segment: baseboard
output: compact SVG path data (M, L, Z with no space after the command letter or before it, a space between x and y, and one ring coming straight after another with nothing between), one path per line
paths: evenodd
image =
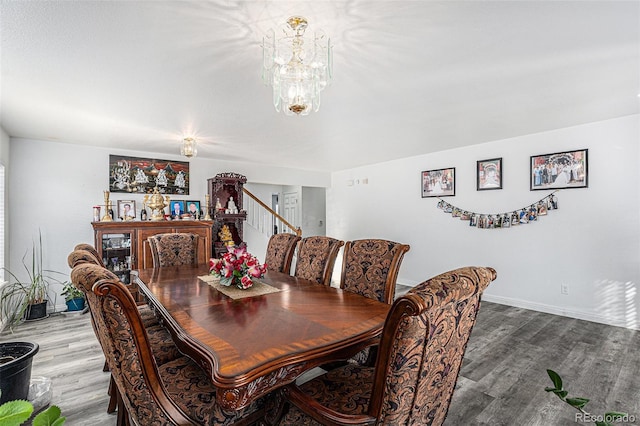
M482 300L490 302L527 309L552 314L589 321L636 330L640 330L640 325L637 320L632 322L627 322L610 318L603 315L596 314L589 312L567 309L563 307L532 302L519 299L508 298L499 296L484 294Z
M635 330L640 330L640 317L629 321L621 320L590 312L567 309L563 307L539 303L518 299L492 295L484 293L482 300L490 302L527 309L562 316L583 320L614 326ZM400 286L414 287L420 283L409 282L403 279L403 282L397 281Z

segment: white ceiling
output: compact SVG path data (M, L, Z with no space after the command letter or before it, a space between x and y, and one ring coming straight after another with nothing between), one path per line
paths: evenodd
M199 156L227 160L250 160L291 167L331 171L638 113L640 86L640 1L309 1L0 1L1 66L0 123L10 136L129 149L176 155L181 137L195 134L199 141ZM262 35L294 14L307 17L310 29L323 28L334 44L334 82L323 93L321 110L306 117L286 117L273 109L270 88L261 83Z

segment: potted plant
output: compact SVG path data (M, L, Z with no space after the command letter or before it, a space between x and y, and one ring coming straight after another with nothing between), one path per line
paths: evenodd
M57 280L50 275L62 273L43 269L43 257L42 236L39 232L39 241L32 244L30 264L27 260L28 252L23 256L22 261L26 274L26 279L21 279L14 273L6 268L3 268L11 278L10 282L2 287L0 291L0 318L7 320L9 325L16 325L23 321L46 317L46 309L50 283Z
M71 283L67 281L63 285L63 292L60 294L64 296L68 311L80 311L84 309L85 303L85 296L83 292L76 287Z
M18 426L26 423L31 417L34 410L34 406L31 402L24 400L11 400L0 405L0 424L4 426ZM62 426L65 422L67 417L62 417L60 408L56 405L52 405L45 410L39 413L35 416L30 424L34 426Z

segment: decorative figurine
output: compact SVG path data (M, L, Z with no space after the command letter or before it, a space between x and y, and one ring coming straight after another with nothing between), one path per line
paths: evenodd
M151 211L151 221L157 221L164 220L164 208L170 204L169 196L163 196L159 193L157 185L151 196L145 195L143 203L150 207Z
M233 197L230 197L227 208L225 212L228 214L238 214L238 209L233 199Z
M228 225L223 225L220 232L218 234L220 241L224 243L228 248L234 247L235 243L234 243L232 235Z

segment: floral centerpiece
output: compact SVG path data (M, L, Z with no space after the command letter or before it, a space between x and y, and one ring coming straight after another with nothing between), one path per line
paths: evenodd
M260 264L256 257L247 252L245 248L230 248L228 252L224 254L222 258L217 259L213 258L209 260L210 270L210 274L220 278L220 284L227 286L234 285L241 289L249 289L253 284L253 278L259 278L263 276L267 268L267 264Z

